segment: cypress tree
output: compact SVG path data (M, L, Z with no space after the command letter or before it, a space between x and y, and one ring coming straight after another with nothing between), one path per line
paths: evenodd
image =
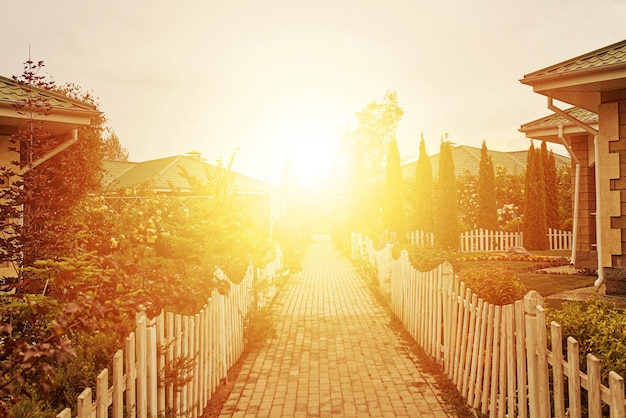
M416 200L414 220L414 226L417 231L434 232L434 197L432 171L429 155L427 155L424 138L422 134L420 141L420 149L416 167L416 185L415 192Z
M529 250L546 250L549 244L547 235L545 185L544 173L541 156L531 143L528 154L525 180L524 211L523 231L524 233L524 246Z
M454 250L458 249L459 241L459 232L460 230L458 217L457 194L457 188L454 163L452 157L451 147L449 141L442 141L440 148L439 168L437 186L436 199L437 197L436 205L437 209L435 217L435 243L442 248Z
M560 224L559 219L558 188L557 185L557 180L556 165L554 155L551 150L549 153L547 150L546 142L543 140L541 147L541 153L543 165L545 184L546 208L546 220L547 228L559 229Z
M394 139L389 143L386 167L385 187L384 192L382 209L383 227L391 232L395 232L401 237L406 233L405 226L402 174L400 156L396 140Z
M495 174L493 164L491 158L488 154L487 146L484 140L482 144L478 183L478 204L477 227L494 231L498 229L496 198Z

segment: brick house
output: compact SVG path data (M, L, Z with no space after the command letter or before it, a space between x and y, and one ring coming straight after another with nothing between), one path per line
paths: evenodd
M623 252L626 241L626 40L625 40L525 75L520 81L532 87L534 92L547 96L547 107L555 114L520 126L520 130L529 138L564 144L572 156L572 177L575 193L575 266L579 268L598 268L597 287L606 281L606 294L626 295L626 257ZM575 106L564 110L554 104L553 99Z

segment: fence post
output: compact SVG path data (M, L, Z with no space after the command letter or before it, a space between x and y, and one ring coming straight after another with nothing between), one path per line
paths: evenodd
M543 299L540 294L535 291L530 291L524 298L526 338L527 338L527 362L528 372L529 404L529 412L531 418L540 417L539 395L538 391L539 387L539 376L537 352L537 305L543 305Z

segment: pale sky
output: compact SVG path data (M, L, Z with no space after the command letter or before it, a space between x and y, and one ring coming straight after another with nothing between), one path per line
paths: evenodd
M626 2L619 0L442 1L402 0L269 0L245 1L237 0L139 1L29 0L3 3L0 55L0 76L20 75L30 47L32 60L46 62L45 72L58 83L73 82L94 93L123 145L127 147L134 162L199 151L209 163L221 158L227 161L239 146L233 170L278 185L288 148L296 168L312 173L328 165L327 158L338 138L337 131L353 121L353 115L373 100L380 101L387 90L395 91L404 114L396 135L403 160L416 159L420 134L424 133L429 154L438 153L441 136L447 131L452 142L479 147L484 139L489 149L502 151L528 149L529 143L518 130L521 124L550 114L545 99L517 81L526 74L622 40Z

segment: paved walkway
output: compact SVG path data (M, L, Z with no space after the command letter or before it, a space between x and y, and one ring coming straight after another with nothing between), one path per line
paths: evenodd
M220 417L445 417L453 415L453 409L447 405L433 384L434 379L422 372L401 346L401 342L389 326L390 319L385 310L372 297L364 282L359 277L350 263L328 240L318 240L312 244L305 258L302 272L290 278L275 301L276 336L261 348L253 350L246 358L230 396L222 409Z

